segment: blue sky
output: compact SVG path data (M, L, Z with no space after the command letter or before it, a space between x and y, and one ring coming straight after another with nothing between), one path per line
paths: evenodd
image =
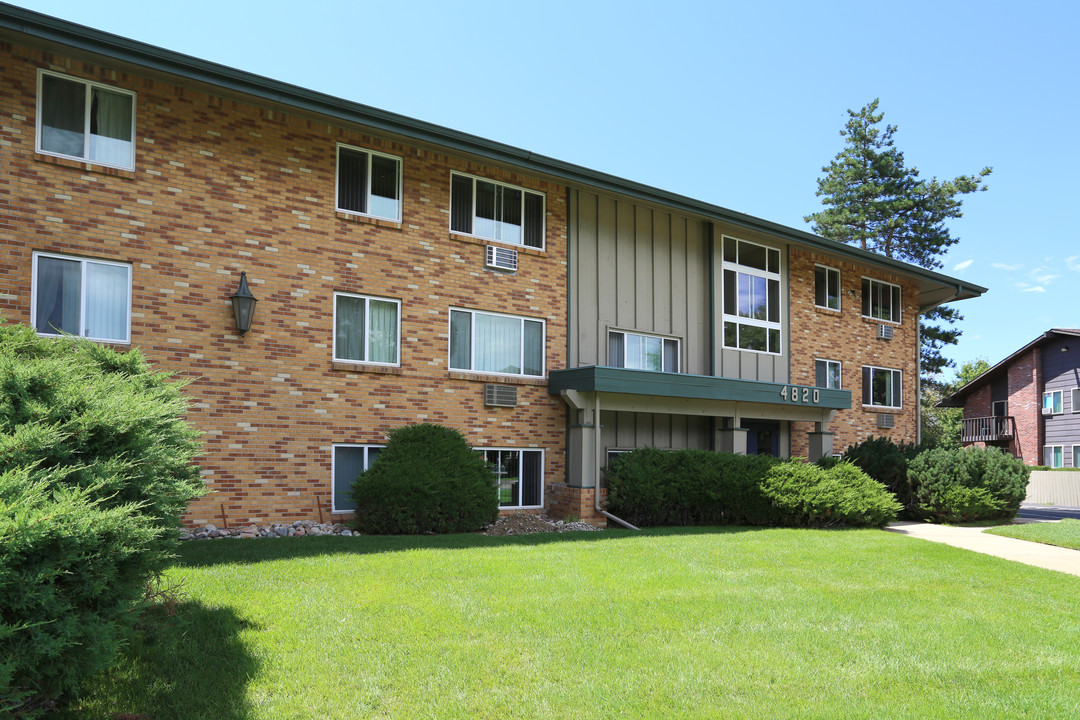
M956 304L965 316L960 343L946 353L960 363L984 356L993 364L1051 327L1080 327L1080 235L1078 231L1080 79L1080 4L1061 2L828 2L562 2L529 3L365 2L329 0L249 3L196 0L162 4L137 0L17 0L13 4L183 53L474 134L802 229L809 229L802 216L821 208L814 191L821 170L841 148L846 112L879 97L886 121L897 126L896 144L924 177L950 178L993 166L987 192L966 197L963 218L949 224L959 241L944 258L944 272L991 289L984 297Z

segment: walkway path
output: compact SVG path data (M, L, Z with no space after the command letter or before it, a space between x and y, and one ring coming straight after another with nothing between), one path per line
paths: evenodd
M1080 551L1023 540L984 533L982 527L955 527L916 522L898 522L888 525L887 530L931 541L937 542L1018 562L1080 576Z

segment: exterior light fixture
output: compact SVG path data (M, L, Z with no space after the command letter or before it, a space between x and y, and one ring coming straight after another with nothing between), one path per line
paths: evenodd
M257 300L250 291L246 279L246 272L242 272L239 286L237 290L230 298L232 303L236 328L242 337L251 327Z

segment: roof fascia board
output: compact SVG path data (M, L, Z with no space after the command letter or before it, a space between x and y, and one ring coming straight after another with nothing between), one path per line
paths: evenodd
M958 289L957 300L976 297L986 292L986 288L922 268L749 215L476 136L310 90L6 4L0 2L0 27L16 32L102 56L108 57L334 118L470 154L554 177L564 181L625 195L722 222L778 236L788 241L937 284Z

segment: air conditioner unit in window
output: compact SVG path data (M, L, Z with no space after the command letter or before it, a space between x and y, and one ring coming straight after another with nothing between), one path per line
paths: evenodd
M493 246L487 246L486 251L486 266L506 270L516 271L518 267L518 254L515 250Z
M1044 406L1045 407L1042 407L1041 411L1043 415L1052 415L1053 413L1053 408Z
M877 337L880 339L890 340L893 338L894 330L893 326L883 325L878 325Z
M508 385L486 384L484 394L485 405L499 407L516 407L517 403L517 387Z
M877 416L877 427L880 429L887 429L894 428L895 424L895 415L884 413L879 413Z

